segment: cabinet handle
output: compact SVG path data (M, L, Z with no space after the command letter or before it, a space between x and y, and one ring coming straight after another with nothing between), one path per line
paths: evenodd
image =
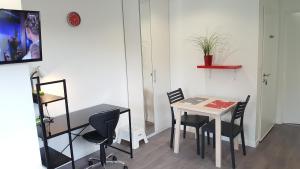
M263 77L268 77L272 75L270 74L265 74L264 72Z

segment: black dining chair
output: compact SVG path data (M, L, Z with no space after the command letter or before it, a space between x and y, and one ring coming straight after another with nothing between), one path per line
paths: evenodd
M250 95L248 95L245 102L238 102L232 114L231 121L232 122L228 122L222 121L221 124L221 135L224 136L229 137L230 142L230 146L232 163L232 168L234 169L235 167L234 143L234 138L240 134L242 134L241 135L243 154L246 155L246 150L244 134L244 130L243 126L244 116L245 109L250 98ZM206 132L213 133L213 145L215 148L215 120L213 120L203 126L202 129L202 133ZM204 158L205 145L204 141L205 143L204 135L202 135L201 152L202 158ZM235 122L239 119L240 121L238 126Z
M181 118L181 125L185 126L184 127L184 131L183 136L184 139L186 136L186 126L193 127L195 127L196 131L197 150L197 154L200 155L200 148L199 141L200 143L199 129L205 124L209 122L209 117L205 116L197 115L188 115L187 112L184 112L184 114ZM184 96L181 88L178 89L167 93L170 105L179 101L184 100ZM176 121L173 108L174 107L170 106L171 110L172 124L171 130L170 147L173 148L174 132Z
M89 124L96 130L87 133L83 135L83 138L90 142L98 144L100 147L100 159L96 158L89 158L88 163L89 161L89 167L85 168L88 169L93 168L101 163L101 165L105 168L106 163L118 164L122 164L124 169L128 169L124 162L120 161L117 160L117 157L112 154L106 156L105 148L113 143L113 140L115 136L115 129L118 123L119 118L120 114L120 110L118 109L116 110L112 110L105 112L98 113L93 115L89 117ZM108 160L109 158L113 159L109 162Z

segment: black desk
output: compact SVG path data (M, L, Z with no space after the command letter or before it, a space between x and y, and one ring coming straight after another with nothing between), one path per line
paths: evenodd
M78 129L87 127L89 124L89 117L94 114L108 111L109 110L113 110L118 109L120 110L120 114L128 113L129 124L130 144L130 150L129 152L125 150L117 148L118 147L110 146L111 147L117 149L128 154L130 154L130 157L133 158L132 141L131 117L131 113L129 108L125 108L117 106L106 104L101 104L99 105L83 109L76 111L70 113L70 125L71 129L69 130L73 131ZM62 115L54 117L53 118L53 123L50 124L50 127L46 127L47 139L59 136L60 135L65 134L69 132L68 129L66 121L66 115ZM78 135L72 139L75 140Z
M74 157L73 152L73 148L72 144L75 139L80 136L80 135L89 124L89 117L93 114L100 113L109 110L115 109L119 109L121 114L128 112L129 122L130 146L130 151L123 150L116 147L110 146L119 150L126 153L130 154L130 157L133 158L132 141L131 116L130 109L112 105L104 104L99 105L91 107L76 111L72 113L69 112L66 81L65 79L50 82L40 83L40 77L33 77L34 73L31 77L31 80L35 79L37 80L36 87L35 91L40 91L43 86L54 84L62 84L63 90L63 96L58 96L46 93L42 94L38 94L34 91L33 82L32 80L33 102L38 104L39 108L39 116L41 123L37 127L39 137L43 138L43 143L44 147L40 148L41 157L43 165L50 169L56 168L70 162L72 163L72 169L75 169ZM65 114L59 116L53 117L49 117L45 116L44 109L44 105L47 109L48 104L58 101L63 101L65 109ZM68 145L60 152L57 151L48 146L48 140L55 137L63 134L68 134ZM64 150L69 147L70 149L70 157L63 154ZM82 128L79 134L74 134L70 132ZM75 135L75 138L72 138L72 135Z

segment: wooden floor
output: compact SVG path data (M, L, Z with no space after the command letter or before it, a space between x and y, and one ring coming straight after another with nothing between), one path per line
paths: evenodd
M196 149L194 134L189 133L186 139L181 139L180 153L175 155L169 147L169 142L170 130L167 130L151 138L150 139L148 144L142 144L140 148L135 151L134 155L134 159L130 159L127 154L124 154L109 148L107 151L115 153L119 159L127 162L129 169L215 169L214 154L214 149L210 146L206 148L206 158L202 160L200 156L196 155ZM276 125L270 133L260 145L256 149L247 147L247 156L243 156L241 150L236 151L236 164L238 169L300 169L300 126L282 125ZM222 168L227 169L231 168L231 158L229 149L229 145L227 142L223 142L222 147ZM87 157L76 161L76 169L84 168L87 164ZM108 166L107 169L113 168L118 169L123 167L114 165L115 166ZM92 155L98 155L98 152ZM69 167L65 166L64 169Z
M147 121L145 121L145 130L146 136L148 136L154 133L155 132L155 128L154 123Z

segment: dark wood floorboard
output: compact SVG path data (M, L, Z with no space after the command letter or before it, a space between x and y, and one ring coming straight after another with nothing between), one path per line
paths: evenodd
M149 144L142 144L139 149L136 150L134 154L134 159L130 159L128 155L108 148L106 151L115 153L118 159L126 161L129 169L215 169L215 158L214 156L215 152L211 145L206 147L206 155L205 159L201 159L201 157L196 154L196 144L194 134L188 132L186 140L181 138L180 153L175 155L169 147L170 130L167 130L149 139ZM243 156L242 153L241 148L235 152L236 156L236 163L237 169L300 169L300 126L282 125L276 125L264 140L256 149L247 147L247 156ZM229 145L227 142L223 142L222 147L222 169L231 169L231 158L229 149ZM86 168L88 156L77 161L76 162L76 169ZM115 166L108 166L107 169L113 168L116 169L120 169L123 167L114 165ZM98 152L96 152L90 156L98 156ZM67 166L60 168L65 169L70 168Z
M147 121L145 121L145 130L146 136L147 136L154 133L155 132L155 128L154 123Z

